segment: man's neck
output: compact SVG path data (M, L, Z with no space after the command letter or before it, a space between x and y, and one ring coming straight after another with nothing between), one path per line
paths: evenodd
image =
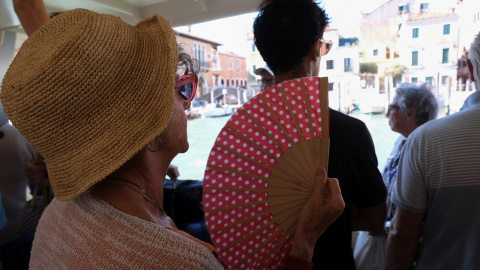
M281 83L286 81L304 77L316 76L319 74L313 74L313 73L308 62L303 62L295 68L289 71L285 72L275 72L274 77L275 84Z

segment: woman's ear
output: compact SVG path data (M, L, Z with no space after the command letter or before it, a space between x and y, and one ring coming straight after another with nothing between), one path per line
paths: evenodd
M408 118L415 119L416 114L416 110L412 109L411 109L409 110L408 110L407 114L406 114Z
M473 69L473 65L471 61L469 60L471 59L466 59L466 61L467 67L469 71L469 75L470 79L472 82L475 81L474 75L473 74L474 70Z
M316 61L319 56L320 58L321 53L320 42L320 40L316 40L312 45L309 52L309 57L314 61Z

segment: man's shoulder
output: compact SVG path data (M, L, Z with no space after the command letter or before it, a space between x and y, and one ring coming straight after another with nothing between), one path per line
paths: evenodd
M424 124L415 130L412 134L416 137L420 136L424 137L440 135L445 136L456 136L457 132L472 130L478 128L478 123L480 120L480 107L461 111L438 119L430 121Z
M330 120L331 124L348 127L355 128L364 127L366 126L364 122L358 119L337 111L330 108L329 113L330 111Z

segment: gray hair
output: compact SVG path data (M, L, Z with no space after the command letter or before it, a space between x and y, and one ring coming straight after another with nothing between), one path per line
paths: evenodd
M473 66L473 76L475 80L475 85L477 90L480 90L480 33L478 33L475 37L473 42L470 47L469 52L469 57L468 57L471 62Z
M417 124L421 125L431 120L436 119L438 112L438 105L436 99L432 93L428 84L426 83L419 85L408 83L401 83L396 89L396 93L399 97L398 105L402 113L406 115L412 109L416 111L415 117L416 115Z

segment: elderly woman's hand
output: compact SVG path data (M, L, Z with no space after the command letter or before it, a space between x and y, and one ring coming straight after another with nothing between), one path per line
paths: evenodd
M28 179L33 185L38 185L40 189L41 188L45 188L49 186L50 184L48 177L46 166L43 158L38 152L36 158L34 162L26 165L24 169L25 175Z
M176 165L170 164L168 167L167 174L174 183L176 183L178 178L180 174L177 166Z
M312 194L300 213L299 219L295 233L293 237L293 245L288 255L305 260L311 261L315 244L318 239L323 233L341 214L345 208L345 204L342 197L340 187L337 179L327 178L325 169L319 168L314 180L314 188Z
M38 29L42 25L50 19L49 15L45 7L43 0L13 0L14 9L25 31L29 36Z

